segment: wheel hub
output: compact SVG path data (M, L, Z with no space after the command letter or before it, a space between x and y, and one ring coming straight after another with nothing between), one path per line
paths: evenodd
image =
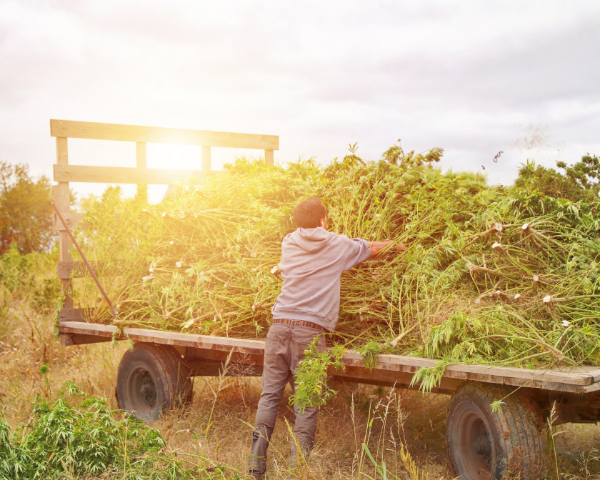
M463 457L464 465L469 475L469 480L491 480L493 467L493 452L492 441L488 430L483 420L473 412L469 412L461 419L460 432L459 436Z
M492 450L491 441L483 423L481 423L478 435L473 445L473 448L476 454L483 456L487 458L491 458L491 454Z
M158 400L158 391L154 379L149 370L143 367L139 366L131 371L128 383L128 394L131 404L131 408L135 414L144 417L150 415L156 408Z
M156 401L156 388L152 379L146 371L143 377L140 392L142 396L145 400L147 404L150 408L154 408Z

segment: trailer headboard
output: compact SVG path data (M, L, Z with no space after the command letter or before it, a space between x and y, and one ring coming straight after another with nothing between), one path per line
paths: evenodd
M53 201L70 228L74 228L83 218L84 213L70 213L70 201L69 182L137 184L138 194L147 198L147 184L170 185L175 181L182 181L191 176L202 176L211 171L211 147L240 148L264 150L265 160L268 164L274 165L274 151L279 149L279 136L154 127L72 121L51 119L50 124L51 136L56 137L57 162L54 166L54 179L57 185L53 186ZM68 138L136 142L136 167L110 167L69 165L68 156ZM146 143L192 145L201 147L201 168L196 170L146 168ZM60 321L85 319L81 313L74 309L72 294L71 272L78 267L69 253L72 243L64 227L53 213L53 229L59 233L60 256L57 273L60 280L65 301L63 309L59 315Z

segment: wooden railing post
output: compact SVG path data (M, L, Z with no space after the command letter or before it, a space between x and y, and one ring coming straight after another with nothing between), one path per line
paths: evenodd
M147 144L144 142L136 142L136 168L147 168L147 147L146 149ZM147 185L139 184L137 186L137 194L142 197L146 203L148 200L148 194Z
M70 194L68 182L59 182L58 186L54 189L55 195L54 201L61 214L65 217L70 211ZM69 252L72 243L67 232L62 229L59 233L60 262L71 262L72 258ZM68 153L67 138L63 137L57 137L57 165L68 165ZM65 296L64 309L73 309L72 286L70 279L61 279L62 294ZM61 220L55 219L55 223L59 224Z
M274 151L272 150L265 150L265 162L269 165L274 165Z
M202 171L206 173L207 172L211 171L211 147L209 146L203 146L201 147L202 151L201 150L202 158Z

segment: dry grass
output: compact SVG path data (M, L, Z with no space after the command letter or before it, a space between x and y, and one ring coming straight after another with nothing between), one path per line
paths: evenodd
M385 460L388 471L403 479L418 478L409 474L400 454L403 446L407 446L420 474L431 480L449 480L453 478L446 459L445 418L449 397L403 390L351 384L335 384L339 394L322 409L319 419L316 445L309 465L298 478L323 479L378 478L373 465L361 447L365 442L378 464ZM26 305L16 304L12 309L0 340L0 404L9 422L15 426L28 419L35 396L42 392L55 396L66 380L72 380L88 394L100 395L108 400L113 408L117 407L114 395L118 363L127 345L123 342L114 347L108 343L68 348L61 347L53 336L51 318L33 313ZM250 436L260 392L260 379L247 377L195 378L195 397L192 405L184 410L170 412L155 425L167 440L169 449L183 459L201 453L208 459L206 467L226 465L230 474L236 471L243 477L250 447ZM599 461L597 448L600 431L596 426L570 425L560 428L557 443L558 457L563 478L598 478ZM269 479L289 478L290 429L286 424L293 425L293 411L286 400L292 391L287 391L282 404L269 458ZM50 380L47 385L40 379L39 370L43 363L50 365Z

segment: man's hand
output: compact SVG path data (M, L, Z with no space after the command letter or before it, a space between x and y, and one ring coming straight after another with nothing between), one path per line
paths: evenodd
M380 252L395 242L396 241L385 241L383 242L370 242L371 250L371 255L374 256L378 255ZM394 250L399 252L403 252L406 248L404 244L399 243L395 246Z

